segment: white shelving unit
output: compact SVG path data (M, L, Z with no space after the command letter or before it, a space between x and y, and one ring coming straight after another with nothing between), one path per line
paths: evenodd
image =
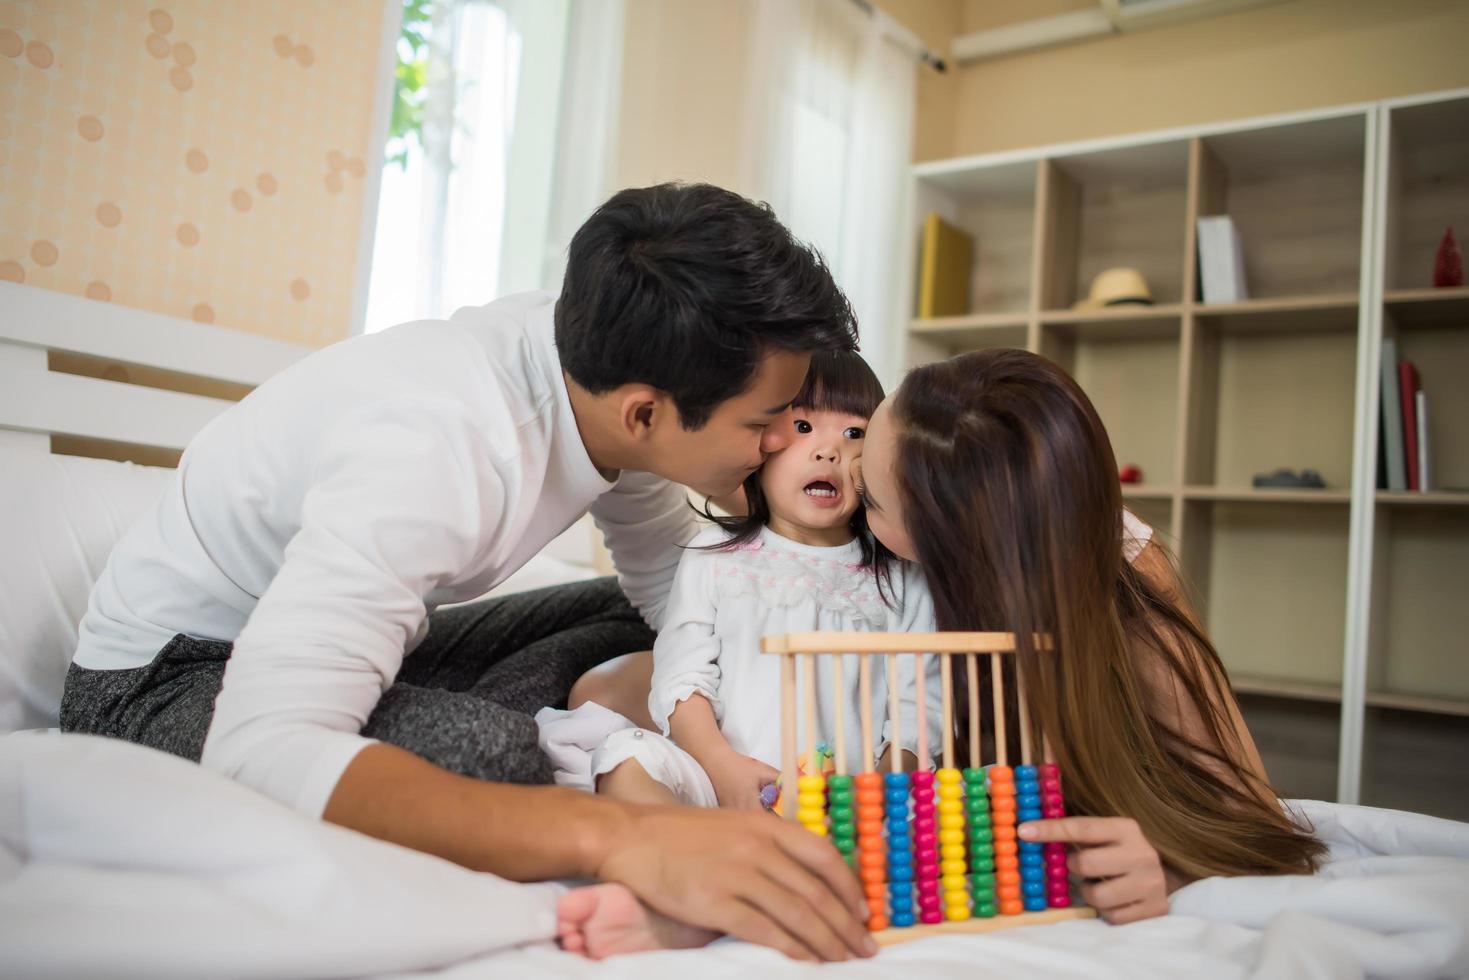
M1469 90L919 165L912 167L905 225L916 264L924 215L934 211L975 239L970 311L961 316L915 321L914 282L908 281L900 322L909 365L983 347L1023 347L1051 357L1078 378L1107 425L1119 463L1140 465L1145 482L1123 488L1126 500L1174 550L1249 715L1275 712L1265 725L1315 724L1322 749L1308 771L1288 760L1277 769L1298 774L1304 788L1348 802L1414 805L1392 763L1402 738L1448 738L1469 749L1469 478L1469 289L1430 289L1433 254L1447 224L1469 245ZM1417 365L1430 396L1434 477L1443 490L1392 494L1376 488L1381 340L1386 332ZM1196 219L1229 213L1242 237L1251 300L1206 305L1197 299ZM1074 311L1098 271L1115 266L1137 267L1149 281L1155 305ZM1281 467L1316 469L1328 484L1323 490L1255 490L1251 477ZM1436 798L1419 801L1418 809L1453 809Z

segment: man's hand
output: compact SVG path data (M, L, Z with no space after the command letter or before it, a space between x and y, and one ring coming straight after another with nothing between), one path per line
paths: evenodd
M732 749L728 749L707 760L700 760L711 780L721 807L738 810L762 810L761 791L765 785L776 782L779 771L761 761L744 755Z
M652 908L678 920L780 950L795 959L837 961L876 954L878 947L862 923L868 913L859 882L831 843L794 823L764 814L677 807L627 807L628 819L614 836L596 875L602 880L623 883Z
M1063 842L1077 845L1068 860L1068 869L1083 879L1080 889L1082 899L1110 923L1118 925L1167 914L1169 910L1167 881L1161 860L1156 850L1146 839L1136 821L1129 818L1069 817L1056 819L1029 821L1020 825L1018 835L1021 840L1037 842Z

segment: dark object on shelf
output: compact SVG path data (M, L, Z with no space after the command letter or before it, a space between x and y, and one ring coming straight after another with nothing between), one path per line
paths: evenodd
M1438 288L1464 286L1462 254L1449 226L1446 230L1440 244L1435 258L1433 278L1433 285Z
M1132 464L1128 464L1120 468L1119 473L1119 481L1123 484L1141 484L1143 477L1141 469L1137 466Z
M1284 467L1268 474L1258 474L1253 477L1253 486L1257 488L1279 488L1318 489L1325 488L1326 484L1318 472L1309 468L1297 473Z
M1088 296L1072 305L1075 310L1092 310L1122 305L1152 305L1153 299L1145 278L1138 269L1127 267L1117 267L1102 271L1093 280Z

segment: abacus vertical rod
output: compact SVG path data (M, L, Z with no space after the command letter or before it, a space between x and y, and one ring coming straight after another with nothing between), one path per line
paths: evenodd
M797 753L796 738L796 665L793 653L781 656L781 708L783 791L784 817L795 821L797 809L793 802L796 794L796 759Z
M993 721L995 733L997 764L1001 766L1008 766L1007 749L1006 716L1004 705L1003 660L1000 654L991 653L993 709Z
M1033 764L1030 727L1024 679L1022 675L1022 666L1017 655L1015 659L1016 671L1016 688L1018 708L1020 743L1021 763L1028 765Z
M954 749L954 730L952 669L951 658L946 654L940 654L942 702L942 740L943 768L952 770L955 766Z
M805 749L809 771L807 775L821 775L821 765L817 755L816 724L815 654L802 654L802 672L801 676L802 700L804 719Z
M835 727L835 772L839 775L847 775L844 706L844 655L837 654L832 659L833 675L834 716L833 722Z
M859 682L859 702L860 716L862 772L871 772L875 769L872 751L874 745L873 732L870 657L859 655L858 660Z
M978 663L976 654L966 654L967 682L968 702L970 707L969 718L969 766L978 769L981 765L981 705L979 697Z
M914 653L916 676L915 675L917 739L917 767L920 771L929 769L929 752L926 710L926 681L922 653Z
M896 655L886 654L884 658L886 662L889 710L892 735L889 747L889 753L892 772L897 773L902 771L898 677Z

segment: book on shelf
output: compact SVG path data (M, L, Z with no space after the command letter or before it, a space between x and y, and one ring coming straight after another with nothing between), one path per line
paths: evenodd
M1426 392L1420 388L1416 392L1416 410L1415 415L1417 426L1418 458L1419 464L1418 471L1419 489L1425 492L1432 490L1428 429L1428 402Z
M917 315L922 318L964 315L969 312L969 290L973 251L973 239L969 234L943 220L936 213L929 213L925 220L920 259L920 278Z
M1381 352L1381 422L1387 467L1387 488L1392 491L1403 491L1407 489L1405 457L1403 435L1403 413L1399 387L1399 376L1396 340L1384 337Z
M1405 452L1406 488L1412 492L1422 489L1419 483L1419 443L1416 416L1417 393L1421 386L1415 366L1410 361L1402 360L1397 365L1402 413L1402 420Z
M1238 231L1231 217L1227 215L1218 215L1197 218L1197 228L1201 297L1204 303L1233 303L1249 299L1245 279L1242 246Z

